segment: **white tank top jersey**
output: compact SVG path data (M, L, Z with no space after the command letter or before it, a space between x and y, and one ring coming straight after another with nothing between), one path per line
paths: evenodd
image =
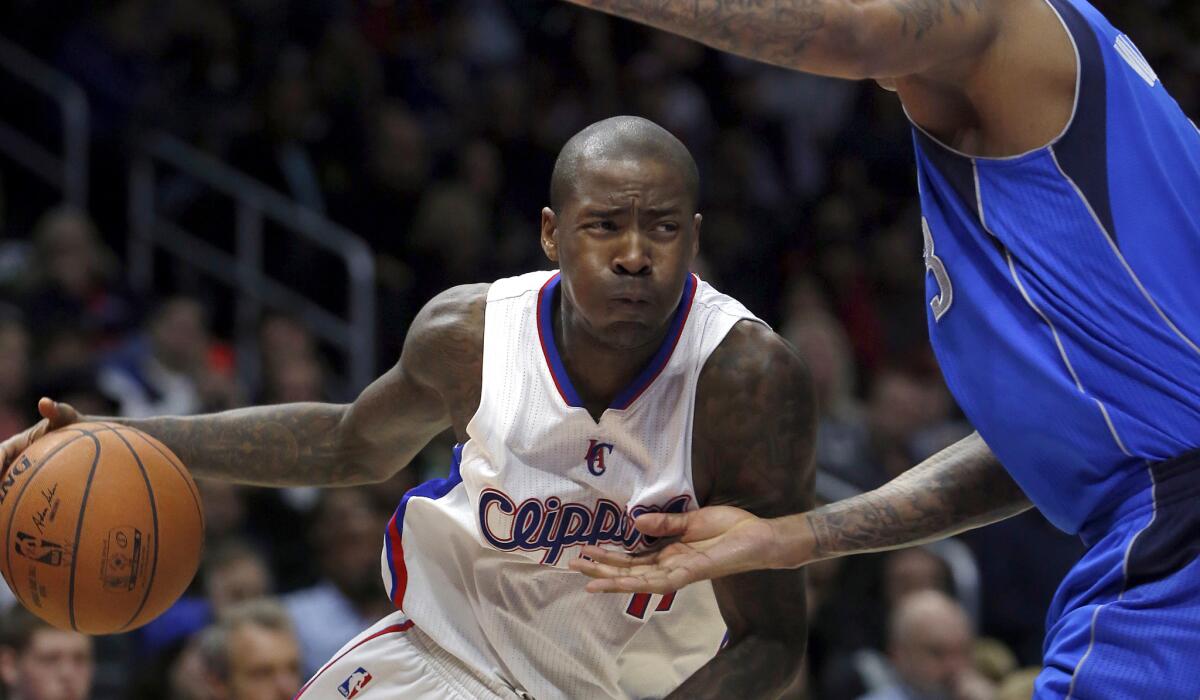
M619 394L597 423L585 409L566 374L554 340L551 317L560 277L556 272L536 272L494 282L487 295L481 402L467 428L468 442L456 447L450 477L426 483L405 495L387 529L382 572L392 600L432 640L481 674L539 699L652 698L665 696L718 652L726 630L710 583L695 584L671 595L588 594L585 577L566 568L585 543L638 551L649 543L632 526L633 516L650 511L681 511L697 508L691 468L693 413L698 377L708 357L740 319L757 320L744 306L690 274L663 345L631 386Z

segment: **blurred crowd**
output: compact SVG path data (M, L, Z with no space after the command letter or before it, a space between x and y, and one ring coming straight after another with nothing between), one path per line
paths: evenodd
M0 30L82 86L92 111L90 199L83 209L61 205L59 195L0 157L0 437L32 422L35 397L46 394L97 415L189 414L259 403L348 399L332 379L339 361L298 319L276 309L258 323L256 368L238 366L227 292L180 262L169 263L150 292L129 287L126 271L128 168L141 138L155 129L173 133L363 237L376 252L381 369L395 359L409 322L424 301L447 286L547 267L535 240L556 151L572 133L598 119L627 112L651 118L682 138L701 164L705 224L698 273L766 319L800 349L813 369L820 412L818 463L835 495L876 486L970 431L942 383L925 335L922 258L909 131L896 99L871 84L835 81L772 68L549 0L67 0L50 11L33 0L11 0L0 7ZM152 625L129 635L81 641L40 627L12 606L0 629L0 680L13 698L37 664L56 658L86 682L74 697L197 700L291 698L301 681L345 641L390 608L377 571L384 524L404 491L449 463L448 440L439 440L394 481L367 489L272 491L201 482L209 536L201 572L188 595ZM1028 698L1029 667L1038 665L1045 612L1057 581L1080 553L1080 545L1032 513L941 545L811 566L808 585L812 633L807 677L794 698ZM1187 113L1200 115L1200 4L1161 1L1100 7L1140 45ZM181 175L156 194L182 225L213 241L228 240L233 211ZM337 297L338 279L316 252L281 237L267 251L272 274L316 298ZM0 118L50 143L58 125L50 108L1 78Z

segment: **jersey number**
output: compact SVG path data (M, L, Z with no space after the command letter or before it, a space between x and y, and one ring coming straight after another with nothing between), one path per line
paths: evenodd
M625 613L638 619L644 619L649 609L649 605L653 594L647 593L635 593L631 598ZM665 612L670 610L676 595L675 591L662 596L658 604L654 609L655 612Z
M924 243L924 260L927 271L933 274L939 293L931 299L930 304L936 323L950 308L953 302L953 286L944 264L940 258L935 254L935 248L930 228L926 219L922 216L922 224Z

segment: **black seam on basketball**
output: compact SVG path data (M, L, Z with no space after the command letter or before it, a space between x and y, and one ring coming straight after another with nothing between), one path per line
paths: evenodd
M170 453L165 451L154 442L147 439L145 434L138 430L124 426L120 426L126 429L120 432L128 432L135 436L162 455L167 462L179 472L192 497L198 513L202 533L205 528L205 520L198 491L187 469Z
M5 539L5 569L10 575L14 573L11 566L11 553L13 549L11 538L13 530L12 523L15 518L17 504L36 474L50 458L84 436L92 437L96 445L96 450L99 451L99 444L90 431L79 429L72 429L68 432L78 432L82 433L55 448L41 459L28 473L27 480L18 492L13 495L14 499L9 520L6 526L7 535ZM28 609L32 608L23 598L20 592L20 586L14 581L10 588L18 601ZM71 557L74 559L74 552Z
M95 441L95 450L88 478L80 503L80 507L73 547L70 576L69 581L68 606L69 618L72 629L79 632L75 618L74 596L80 538L82 533L83 520L90 491L101 453L101 448L98 438L93 434L89 433L89 437Z
M142 612L151 592L156 573L159 544L159 529L158 525L156 501L152 486L147 472L139 456L132 446L118 430L110 427L111 431L125 444L133 456L143 476L147 490L147 494L151 509L153 532L153 548L150 574L140 604L128 621L117 630L119 631L127 629L137 618Z

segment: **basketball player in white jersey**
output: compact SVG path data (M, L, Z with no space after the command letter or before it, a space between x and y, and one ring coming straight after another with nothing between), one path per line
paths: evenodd
M196 476L265 485L352 484L384 480L403 467L434 436L450 426L459 440L450 477L417 487L404 498L386 532L383 560L384 583L398 610L348 644L299 693L300 700L396 698L765 698L778 696L800 672L806 633L803 577L798 571L757 572L662 594L587 595L583 577L566 566L589 543L635 553L653 544L632 527L633 517L646 512L679 512L705 505L733 504L761 516L776 516L812 505L813 400L807 372L792 348L742 306L689 273L699 245L698 174L692 157L678 140L647 120L623 117L596 123L569 140L555 165L550 206L542 211L541 245L559 270L451 289L429 302L412 324L399 363L349 405L299 404L245 409L207 416L126 421L170 445ZM39 406L47 420L3 444L6 463L34 438L78 418L69 407L44 399Z

